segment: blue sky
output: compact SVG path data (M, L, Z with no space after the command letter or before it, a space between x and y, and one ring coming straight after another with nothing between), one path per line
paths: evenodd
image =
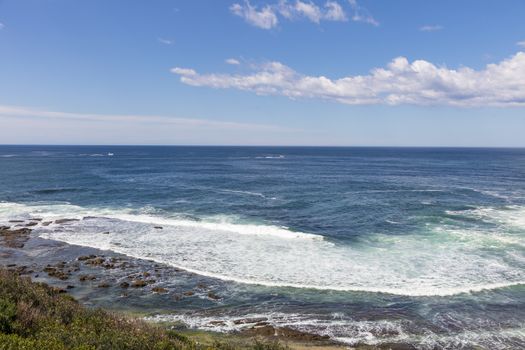
M0 143L75 144L215 144L294 145L428 146L525 146L525 52L525 2L520 0L486 1L282 0L147 1L143 0L0 0Z

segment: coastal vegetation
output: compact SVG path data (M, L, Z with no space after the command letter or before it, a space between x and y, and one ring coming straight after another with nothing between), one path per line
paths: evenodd
M182 349L198 350L203 349L233 350L238 349L269 350L284 350L284 346L276 342L266 342L253 339L246 342L219 341L215 339L205 342L199 341L175 331L131 317L102 310L85 308L63 290L45 284L32 282L28 277L21 277L15 272L0 268L0 350L31 349L73 349L77 350L106 349L149 349L153 350Z

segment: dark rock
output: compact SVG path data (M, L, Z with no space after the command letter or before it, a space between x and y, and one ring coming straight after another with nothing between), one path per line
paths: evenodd
M96 287L101 288L109 288L110 286L110 284L106 282L103 282L97 285L99 286Z
M24 225L27 227L30 227L38 225L38 222L30 222Z
M163 229L163 227L161 226L154 226L155 229Z
M23 220L9 220L10 223L22 223L25 221Z
M44 221L46 222L42 222L42 226L48 226L53 222L49 221Z
M234 320L233 323L237 325L246 324L254 324L259 323L265 321L267 321L267 318L263 317L259 317L261 318L246 318Z
M125 282L120 283L120 287L123 288L127 288L131 285L129 283L124 281Z
M68 285L67 284L66 289L72 289L76 287L72 285Z
M101 257L97 257L97 258L87 260L86 263L87 264L96 266L104 264L105 260L105 259Z
M55 220L55 224L61 224L68 223L72 222L79 221L79 219L69 219L65 218L67 219L61 219Z
M48 274L48 276L57 278L61 280L65 280L69 279L69 273L63 271L58 268L49 266L47 266L42 270Z
M94 255L91 255L87 256L80 256L76 259L79 261L83 261L96 258L96 256Z
M32 218L29 220L41 222L43 219L41 218Z
M156 293L163 294L161 293L166 293L169 291L165 288L161 287L156 287L152 288L152 291Z
M79 279L81 282L87 281L91 281L96 279L97 278L93 275L81 275L80 274Z
M147 282L143 280L136 280L131 283L131 285L132 287L137 288L141 288L146 286L147 284Z
M216 294L212 292L208 292L207 296L209 296L207 297L213 300L219 300L221 299L220 296L219 296Z
M151 274L148 272L143 272L143 276L145 277L149 277Z
M5 226L0 229L0 237L3 237L4 243L7 247L14 248L24 248L25 242L29 239L29 235L32 230L28 228L13 229L5 228Z
M187 291L182 293L184 294L182 295L187 296L192 296L196 293L193 291Z
M282 338L291 339L299 341L309 342L316 341L328 341L330 338L326 335L321 335L308 333L292 329L287 327L277 328L270 325L265 325L263 326L250 328L243 332L251 336L275 337Z

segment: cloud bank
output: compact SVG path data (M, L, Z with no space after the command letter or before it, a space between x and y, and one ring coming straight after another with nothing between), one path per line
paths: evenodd
M271 29L277 26L280 18L288 20L296 20L303 19L318 24L322 21L336 21L341 22L348 21L349 18L344 8L339 2L332 0L328 0L321 6L311 1L294 0L296 1L281 0L277 3L264 5L259 7L251 4L249 0L246 0L242 3L235 3L230 6L230 10L233 14L242 18L248 23L254 26L264 29ZM350 19L357 22L363 22L377 26L379 23L369 14L367 10L358 5L357 0L348 0L351 14Z
M513 56L498 63L489 64L480 70L464 67L454 69L438 66L424 60L417 60L410 62L404 57L395 58L384 68L375 68L367 75L349 76L337 79L331 79L324 76L309 76L301 74L279 62L270 62L257 67L252 74L201 74L192 69L176 67L170 71L180 77L181 82L193 86L250 91L260 95L282 95L293 99L302 98L311 98L328 100L351 105L377 104L396 105L406 104L417 105L438 105L468 107L493 107L525 106L525 52L518 52Z

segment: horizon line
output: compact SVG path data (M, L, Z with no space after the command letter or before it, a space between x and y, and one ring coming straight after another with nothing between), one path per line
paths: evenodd
M440 146L424 145L420 145L416 146L412 145L332 145L254 145L232 144L37 144L21 144L0 144L0 147L9 146L37 146L72 147L226 147L236 147L255 148L259 147L282 148L415 148L451 149L449 148L464 149L525 149L525 146L456 146L452 145L448 146L438 145Z

